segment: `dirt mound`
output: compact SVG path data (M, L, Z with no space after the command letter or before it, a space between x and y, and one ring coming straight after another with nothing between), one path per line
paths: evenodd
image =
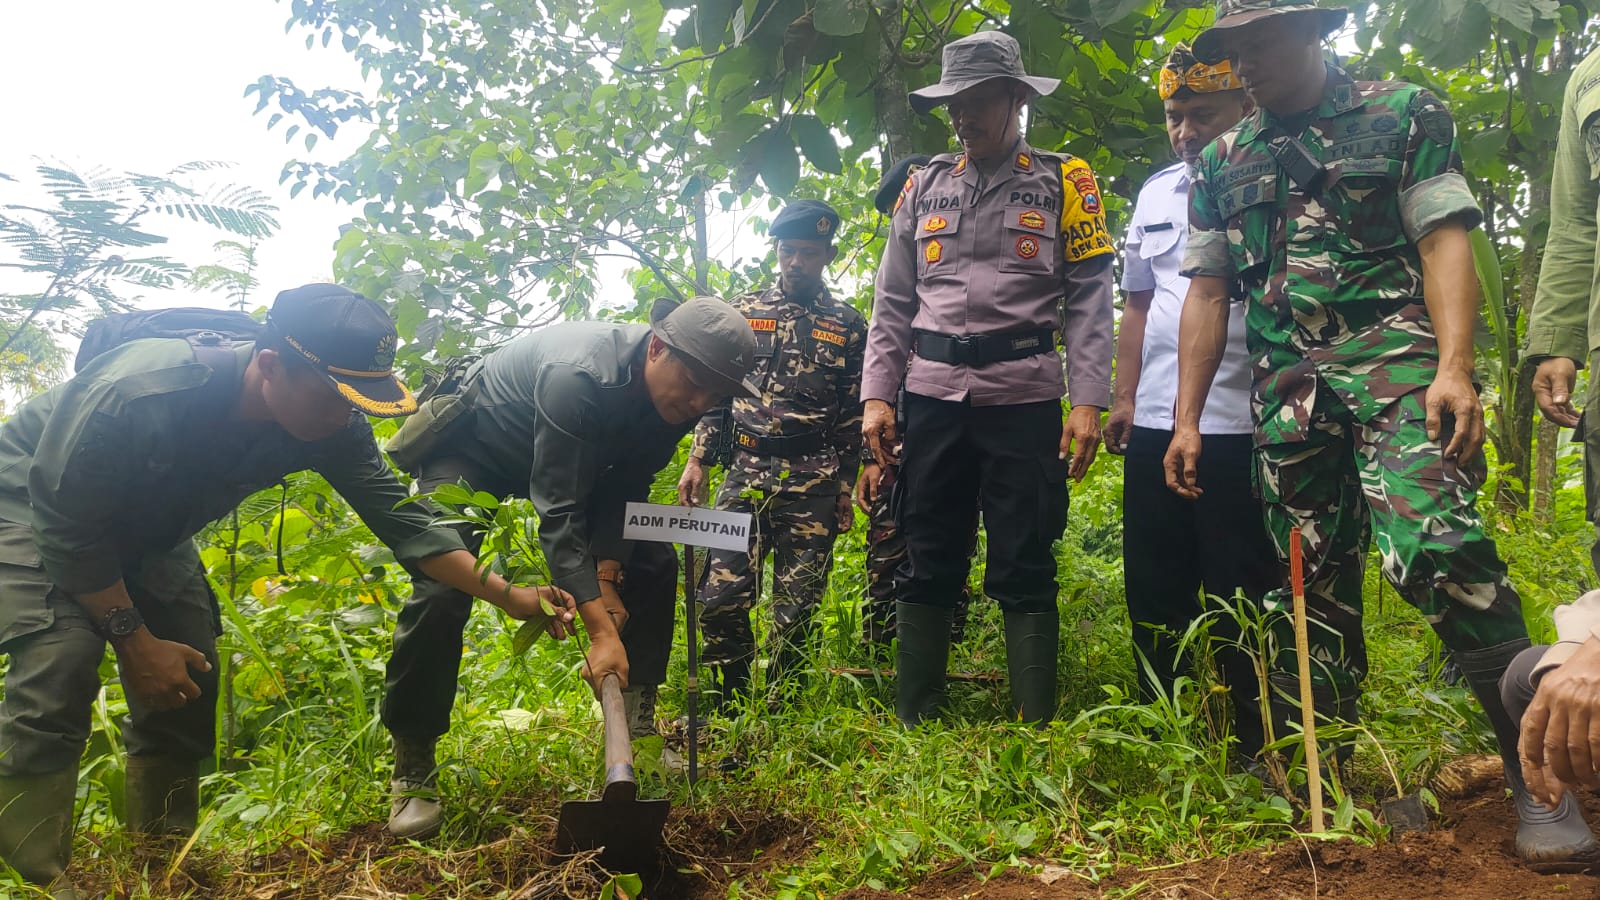
M274 851L244 859L208 852L173 853L176 848L141 846L115 864L105 857L87 863L81 886L109 891L113 897L128 897L142 881L156 896L238 900L356 900L363 898L508 896L514 900L597 896L607 877L590 855L563 860L552 859L556 819L538 811L553 808L547 803L529 802L518 818L528 823L482 845L457 849L418 848L389 836L381 823L364 823L330 839L290 842ZM798 861L811 851L813 829L793 819L726 809L674 810L665 828L660 870L648 895L656 900L721 900L734 879Z
M1514 853L1515 814L1498 777L1468 796L1446 802L1432 832L1405 836L1398 842L1368 847L1345 841L1328 843L1301 840L1267 851L1174 864L1124 868L1097 886L1065 870L1048 868L1042 876L1009 872L984 883L971 872L947 871L934 875L904 895L860 889L841 895L848 900L877 900L913 896L921 900L1068 898L1076 900L1130 895L1175 900L1227 898L1261 898L1265 900L1311 900L1316 897L1349 900L1397 900L1401 898L1448 897L1458 900L1501 900L1553 896L1580 898L1600 897L1600 878L1592 875L1540 875L1527 868ZM1585 801L1589 822L1600 823L1600 803L1592 796Z

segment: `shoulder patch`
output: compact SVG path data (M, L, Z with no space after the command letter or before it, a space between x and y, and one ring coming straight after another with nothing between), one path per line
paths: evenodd
M1455 140L1455 124L1452 116L1439 99L1430 94L1421 93L1414 102L1413 113L1419 124L1430 139L1439 145L1448 146Z
M1061 231L1065 239L1064 256L1068 263L1078 262L1097 256L1115 253L1106 229L1104 213L1099 188L1092 169L1080 159L1068 156L1060 165L1064 200L1060 223ZM1026 248L1018 246L1019 254Z

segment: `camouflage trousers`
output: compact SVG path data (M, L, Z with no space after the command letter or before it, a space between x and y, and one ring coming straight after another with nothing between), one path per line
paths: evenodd
M1527 637L1518 596L1477 511L1476 499L1487 472L1481 454L1465 467L1443 457L1443 442L1427 438L1423 386L1412 390L1363 423L1321 381L1304 442L1259 445L1257 475L1271 535L1281 559L1289 560L1291 527L1301 526L1313 684L1352 697L1368 672L1362 629L1364 564L1369 533L1380 551L1382 572L1407 602L1420 611L1449 650L1465 652ZM1286 623L1275 668L1294 677L1294 641ZM1292 611L1292 595L1287 588L1269 593L1265 605L1286 615Z
M773 625L769 640L775 648L782 642L798 643L804 640L826 587L837 528L836 510L837 494L819 496L759 492L730 479L719 490L717 509L750 513L755 517L750 552L710 550L699 590L703 644L701 659L705 664L721 666L754 658L755 642L749 612L759 595L763 563L770 553L773 561L772 615Z
M891 467L884 470L879 490L869 511L865 565L867 580L867 594L862 611L864 639L868 644L886 645L895 637L896 574L907 561L907 547L895 520L895 489L898 482L896 469ZM972 590L969 582L955 610L952 638L958 643L963 637L972 599ZM976 550L977 534L975 529L972 537L969 559Z

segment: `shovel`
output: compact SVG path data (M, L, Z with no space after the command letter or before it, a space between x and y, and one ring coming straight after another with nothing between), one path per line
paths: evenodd
M601 682L600 697L604 721L605 755L605 782L601 799L594 801L569 801L562 804L556 839L556 853L566 854L599 849L599 861L609 872L638 874L653 872L657 866L657 853L670 805L667 800L639 800L631 745L618 677L609 673Z

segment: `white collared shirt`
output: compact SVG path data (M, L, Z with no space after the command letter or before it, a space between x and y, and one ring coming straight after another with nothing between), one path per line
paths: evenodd
M1180 162L1151 176L1139 193L1126 242L1122 286L1126 292L1153 291L1142 348L1142 369L1135 401L1135 426L1172 431L1178 378L1178 343L1180 316L1190 280L1179 274L1188 231L1188 199L1190 179L1186 165ZM1237 434L1253 432L1250 398L1251 374L1245 339L1245 311L1241 303L1230 308L1227 348L1209 393L1200 424L1202 434Z

